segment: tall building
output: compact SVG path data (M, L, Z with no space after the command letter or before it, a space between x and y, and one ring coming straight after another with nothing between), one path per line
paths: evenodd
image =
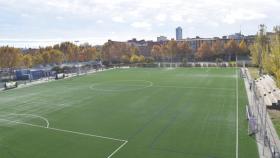
M182 28L181 27L177 27L176 30L176 40L182 40L183 39Z

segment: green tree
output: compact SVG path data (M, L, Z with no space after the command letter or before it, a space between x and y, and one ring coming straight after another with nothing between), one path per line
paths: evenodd
M278 86L280 86L280 26L277 26L274 28L275 34L272 40L271 45L271 52L269 56L267 57L271 59L266 59L269 61L265 64L268 65L266 68L270 72L276 77Z
M265 54L269 53L269 43L268 38L266 32L266 26L262 24L259 27L259 33L258 31L257 36L254 43L250 48L250 50L252 58L253 63L259 67L259 73L262 74L263 72L263 66L264 62L263 59L265 55L267 58L267 55Z

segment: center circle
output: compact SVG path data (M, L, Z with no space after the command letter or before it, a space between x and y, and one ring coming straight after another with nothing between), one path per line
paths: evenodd
M113 81L103 82L95 83L90 86L90 89L98 91L113 92L114 92L133 91L138 90L144 89L153 86L153 84L151 81L141 80L116 80L118 81Z

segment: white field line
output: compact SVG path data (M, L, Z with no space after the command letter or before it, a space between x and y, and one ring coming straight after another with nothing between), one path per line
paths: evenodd
M92 90L107 92L122 92L131 91L140 90L152 87L154 84L153 82L145 80L117 80L119 81L107 82L101 82L90 85L89 88ZM104 89L96 88L97 85L99 85L107 83L113 83L116 82L141 82L148 83L148 85L143 85L145 86L140 85L127 85L129 86L133 86L138 87L140 86L140 88L129 89L127 90L123 89L125 90L119 89L114 90L106 89L108 90Z
M42 126L33 124L20 122L16 121L13 121L5 119L0 119L0 121L4 121L18 124L34 127L56 131L67 133L69 133L79 135L85 136L94 137L102 139L113 140L113 141L124 142L121 146L120 146L114 151L112 151L114 152L107 157L108 158L110 158L115 154L129 142L126 140L119 139L110 137L103 136L91 134L79 132L68 130L61 129L49 127Z
M129 142L127 141L125 141L122 145L117 148L114 152L107 157L108 158L110 158L115 154Z
M127 86L132 86L139 87L139 86L142 88L137 88L129 90L117 90L119 89L113 90L108 90L95 88L96 85L99 85L106 82L101 82L94 84L90 85L89 88L93 90L108 92L113 92L126 91L130 91L139 90L152 87L165 88L173 88L190 89L194 89L211 90L222 90L231 91L235 91L235 89L233 88L218 88L210 87L206 87L184 86L180 86L164 85L156 85L152 82L147 80L120 80L118 81L124 82L129 81L127 82L134 81L143 81L147 83L149 83L149 85L142 87L142 85L129 85ZM124 86L126 86L125 84Z
M206 87L193 87L181 86L177 86L163 85L153 85L153 87L166 88L175 88L190 89L200 89L204 90L202 89L207 90L223 90L234 91L234 89L228 88L214 88L208 87L210 88Z
M238 89L239 89L238 85L239 87L238 82L238 69L236 65L236 158L240 157L239 156L239 141L238 143L239 132L238 128L239 124L238 120L239 116L238 112L239 110L239 96Z
M35 118L39 118L45 121L46 123L46 128L49 128L50 123L49 123L48 119L47 119L44 117L38 115L30 114L22 114L10 113L5 116L30 116Z

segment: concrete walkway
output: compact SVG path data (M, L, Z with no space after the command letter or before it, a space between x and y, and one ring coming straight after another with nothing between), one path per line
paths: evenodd
M275 153L279 153L280 145L280 143L278 135L276 131L269 115L267 112L266 107L264 104L262 104L261 98L257 97L258 98L254 97L254 93L252 89L250 89L250 82L252 82L251 76L249 72L246 70L243 71L248 73L246 73L247 77L244 80L248 98L250 108L253 114L257 121L257 128L256 139L260 158L279 158L279 154L272 154Z

